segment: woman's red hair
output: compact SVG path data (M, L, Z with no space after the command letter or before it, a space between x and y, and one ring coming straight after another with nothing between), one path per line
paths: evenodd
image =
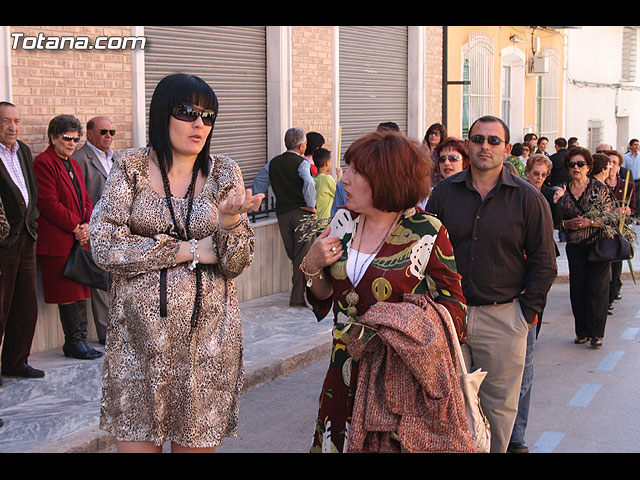
M375 131L354 141L347 150L344 157L346 163L368 181L372 191L373 207L386 212L399 212L414 206L429 194L430 186L431 163L421 145L400 132L392 131Z

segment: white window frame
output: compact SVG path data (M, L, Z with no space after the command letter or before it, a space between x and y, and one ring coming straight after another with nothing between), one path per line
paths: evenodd
M560 84L559 80L560 68L560 56L554 49L549 48L544 50L544 55L547 56L549 63L549 73L538 76L536 84L536 130L538 137L546 137L550 139L555 139L558 135L559 130L558 125L560 94Z
M463 138L469 133L464 131L464 116L465 104L468 105L469 126L478 118L484 115L494 115L494 74L495 48L493 40L483 32L475 32L469 35L469 41L462 48L462 71L464 71L464 62L468 60L469 68L469 77L470 85L464 87L462 93L461 124L463 128Z

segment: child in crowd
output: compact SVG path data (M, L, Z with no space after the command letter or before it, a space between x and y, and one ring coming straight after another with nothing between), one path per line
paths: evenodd
M327 219L331 217L331 208L334 200L336 188L336 181L331 174L332 166L331 157L331 153L328 149L320 147L313 152L313 162L319 170L314 178L316 187L316 207L318 219ZM338 165L336 172L339 180L342 172Z

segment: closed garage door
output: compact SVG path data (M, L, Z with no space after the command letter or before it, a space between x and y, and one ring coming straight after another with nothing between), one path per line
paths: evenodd
M145 26L144 30L147 41L145 52L145 92L147 113L153 91L158 82L166 75L177 72L190 73L201 77L211 85L218 97L220 105L212 139L212 152L227 155L240 165L246 185L250 185L255 175L267 160L266 63L266 26Z
M390 121L397 123L403 132L407 132L408 104L408 30L406 26L339 26L339 40L340 124L342 128L342 154L356 138L375 129L379 123Z

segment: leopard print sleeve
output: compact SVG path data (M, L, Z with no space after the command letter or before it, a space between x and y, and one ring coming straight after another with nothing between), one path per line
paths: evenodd
M148 172L148 149L129 149L122 153L112 168L101 197L95 207L90 221L91 249L96 263L102 268L115 274L133 276L153 270L158 270L173 266L180 243L178 239L165 233L157 233L164 231L162 223L166 222L163 200L152 194Z
M226 231L220 228L216 229L215 238L220 271L226 278L233 278L238 276L249 266L253 259L255 244L255 236L247 215L243 213L240 225L232 231ZM218 156L214 158L212 175L216 178L214 182L218 187L215 204L219 205L230 190L244 184L240 169L236 163L224 156Z

